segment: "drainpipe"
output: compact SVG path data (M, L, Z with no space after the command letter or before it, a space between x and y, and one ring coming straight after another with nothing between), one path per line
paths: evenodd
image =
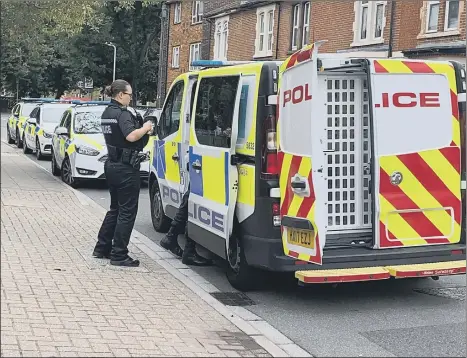
M391 6L390 25L389 39L388 52L388 58L391 58L393 54L393 36L395 16L396 0L392 0L391 2Z
M276 44L275 58L276 60L278 59L278 55L279 39L280 22L281 12L281 4L279 1L278 6L278 14L277 27Z

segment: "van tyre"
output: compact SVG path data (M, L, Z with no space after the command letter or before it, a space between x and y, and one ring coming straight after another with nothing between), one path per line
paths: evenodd
M51 164L51 171L54 176L58 176L62 173L61 172L56 162L56 161L53 150L50 152L52 153Z
M68 156L67 155L63 161L61 171L61 177L62 181L68 185L73 188L77 187L78 183L75 177L73 177L73 174L70 160Z
M171 219L164 214L163 207L159 186L156 180L152 184L150 189L151 211L151 217L153 226L156 231L163 233L167 233L170 227L171 223Z
M32 151L28 148L25 138L25 134L23 134L23 140L22 138L23 148L23 153L26 154L30 153Z
M17 148L22 148L23 144L20 138L19 131L19 129L16 129L16 136L15 141Z
M15 142L16 141L11 138L9 125L7 123L7 140L8 144L14 144Z
M247 263L243 248L242 240L240 240L240 236L238 226L234 224L234 229L229 241L229 248L226 253L227 262L226 267L226 275L229 282L234 288L240 291L250 291L260 287L262 282L261 277L261 271L252 267Z

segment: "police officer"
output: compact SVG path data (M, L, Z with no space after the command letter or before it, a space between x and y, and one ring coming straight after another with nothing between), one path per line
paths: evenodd
M161 240L160 245L174 254L182 258L182 263L187 265L202 266L208 266L212 264L212 261L199 255L196 250L196 243L187 235L185 235L186 239L185 250L181 249L178 243L178 235L181 234L186 233L186 225L188 218L188 201L190 190L190 186L185 193L182 199L182 202L173 220L172 220L170 229L166 236Z
M111 197L110 209L107 213L98 234L98 240L92 256L99 258L110 258L110 265L136 267L140 264L139 260L132 259L128 254L128 246L137 213L140 188L140 163L142 159L141 151L147 143L149 139L148 133L152 132L153 126L149 121L143 124L142 116L137 116L136 111L129 106L132 96L132 89L128 82L121 80L115 80L106 90L106 95L111 97L111 102L102 114L101 124L108 152L108 158L104 165L104 170Z

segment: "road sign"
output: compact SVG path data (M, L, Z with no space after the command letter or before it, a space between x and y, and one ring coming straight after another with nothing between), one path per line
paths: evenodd
M92 89L93 87L93 79L91 78L85 78L84 84L84 88L87 89Z

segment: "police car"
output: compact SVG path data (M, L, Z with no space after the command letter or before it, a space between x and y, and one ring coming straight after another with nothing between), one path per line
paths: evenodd
M38 103L43 103L49 99L31 98L22 98L20 102L15 105L12 110L11 115L7 123L7 140L10 145L15 143L18 148L21 148L23 144L22 139L24 128L26 121L29 117L29 115Z
M45 155L50 156L51 154L52 142L52 133L59 123L64 111L72 105L71 103L64 103L54 102L52 103L39 103L32 111L28 120L26 121L22 138L24 154L34 151L38 160L42 159Z
M81 181L89 179L105 179L104 168L104 163L108 156L104 138L101 128L101 116L106 107L109 102L99 101L89 101L85 102L79 102L72 106L64 112L58 126L55 130L52 139L52 154L51 167L53 175L60 176L65 183L75 188ZM141 178L147 177L149 172L149 161L147 160L141 164ZM143 151L148 152L148 145Z

